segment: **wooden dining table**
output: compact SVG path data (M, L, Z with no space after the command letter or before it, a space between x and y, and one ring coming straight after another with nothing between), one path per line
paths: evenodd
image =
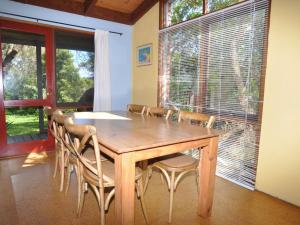
M169 120L162 118L149 117L138 114L127 112L82 112L73 114L74 118L76 124L87 124L94 125L97 130L97 135L100 146L100 150L115 160L115 225L134 225L135 173L136 162L184 151L190 149L198 148L202 153L200 154L199 169L198 214L202 217L210 217L213 202L217 153L219 132L215 130Z

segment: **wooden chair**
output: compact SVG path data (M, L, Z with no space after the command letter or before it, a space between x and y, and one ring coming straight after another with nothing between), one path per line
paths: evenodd
M168 120L173 111L171 110L166 109L161 107L147 107L146 114L147 116L156 117L161 117L166 119L167 120ZM144 177L148 176L147 175L148 160L144 160L139 162L139 166L143 169L145 174ZM149 181L147 180L149 179L145 178L145 182L147 182ZM147 183L145 185L146 188Z
M67 151L65 157L65 165L67 169L67 176L65 190L65 194L67 194L70 184L71 173L75 170L75 175L77 179L77 192L78 197L77 206L77 214L79 214L80 206L81 185L80 162L78 157L74 149L70 148L70 139L67 132L66 134L65 132L65 137L64 141ZM91 161L96 162L96 160L93 147L88 142L84 150L84 154L87 159ZM108 160L101 153L100 158L101 162Z
M148 167L148 175L146 180L145 189L146 189L150 177L152 173L152 168L156 168L159 169L166 179L169 191L170 191L169 208L169 215L168 222L171 223L172 215L173 200L173 196L179 182L184 175L188 173L193 171L197 173L198 163L199 165L199 160L189 155L179 153L177 154L173 154L162 158L163 159L156 162L152 165ZM213 125L216 117L194 112L179 111L178 122L188 122L192 124L197 124L210 129Z
M49 129L55 140L55 165L53 177L55 178L57 174L58 169L60 173L60 191L63 191L65 168L65 160L66 150L64 146L64 142L63 141L65 133L64 124L64 116L61 110L57 109L52 113L51 120L49 125ZM49 108L45 109L46 113L50 114L51 110Z
M167 120L168 120L170 116L173 112L172 110L163 108L161 107L148 107L147 110L146 115L148 116L159 117L163 117Z
M143 115L145 112L146 106L142 105L132 104L128 104L127 106L127 110L130 112L141 114Z
M69 188L71 171L75 170L76 176L79 184L80 175L79 177L78 162L77 157L69 151L69 149L65 147L66 145L66 136L64 124L65 117L61 110L55 110L54 112L49 108L44 108L45 112L48 113L52 111L52 115L50 125L50 131L55 139L55 150L56 154L55 159L55 163L54 176L55 178L57 173L58 167L61 176L60 185L60 191L63 191L65 176L67 176L65 189L65 193L67 193ZM79 198L78 200L78 209L79 207Z
M72 118L70 117L65 119L65 125L67 132L66 136L67 138L67 147L71 152L76 154L79 162L80 177L80 181L78 197L80 199L78 211L78 215L80 215L82 211L84 198L84 192L87 191L88 184L95 193L100 209L101 217L101 225L105 225L105 211L108 210L110 200L115 195L115 172L114 163L110 160L101 161L100 150L96 133L96 127L89 125L75 125ZM138 196L140 199L144 216L147 224L149 224L144 201L144 193L142 181L142 174L140 169L136 167L136 188ZM110 190L106 198L104 196L104 189L110 189ZM93 157L90 153L89 149L93 149Z
M51 107L47 106L46 105L43 109L43 110L47 117L49 123L50 121L51 123L51 119L53 114L53 112L56 110Z

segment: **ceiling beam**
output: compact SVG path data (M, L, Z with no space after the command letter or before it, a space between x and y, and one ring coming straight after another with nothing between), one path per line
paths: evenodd
M131 20L132 24L134 24L149 10L159 1L157 0L145 0L132 12L131 16Z
M84 3L84 12L86 15L89 14L93 7L95 7L95 5L97 1L98 0L86 0Z
M102 19L125 24L132 25L131 16L131 14L124 13L117 11L101 7L92 7L92 8L88 14L85 15L88 16Z
M85 4L80 2L71 1L51 0L12 0L14 1L27 4L34 5L57 10L62 11L78 14L106 20L130 25L132 24L132 19L131 14L124 13L104 8L100 7L93 6L93 4L94 0ZM84 11L87 9L87 12Z
M49 0L12 0L14 1L27 4L43 7L68 12L78 14L82 14L83 16L83 10L82 3L78 2L71 1Z

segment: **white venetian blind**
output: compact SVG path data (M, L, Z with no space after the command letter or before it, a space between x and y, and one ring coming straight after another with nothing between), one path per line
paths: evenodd
M269 15L269 0L250 0L225 9L161 30L159 34L160 47L159 66L159 94L160 104L165 107L175 107L181 109L201 112L217 116L215 128L221 129L225 132L220 138L218 155L217 174L234 182L251 189L254 188L255 183L260 133L261 115L263 100L264 79Z

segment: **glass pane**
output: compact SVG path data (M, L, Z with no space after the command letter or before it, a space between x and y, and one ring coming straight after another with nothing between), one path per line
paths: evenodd
M79 103L83 105L93 104L93 97L94 93L93 82L94 77L93 73L94 67L94 53L92 52L78 50L60 49L56 49L56 73L57 77L56 81L57 91L57 103Z
M164 83L169 85L168 87L162 90L162 95L164 99L164 106L171 106L190 111L194 111L199 101L201 86L203 86L202 81L200 78L200 59L201 29L195 25L188 26L173 28L171 32L160 33L160 40L161 52L161 61L164 65L163 75Z
M166 22L167 26L173 25L202 15L202 0L169 0L166 4L166 9L165 11L167 15L166 16L167 20Z
M55 31L56 55L56 90L57 102L59 105L76 106L85 106L93 104L94 90L93 86L94 82L94 36L79 33L60 31Z
M219 10L227 7L236 3L244 1L245 0L208 0L208 12L211 12Z
M208 72L208 82L207 104L208 110L217 111L221 108L223 113L244 115L246 113L254 116L258 114L259 104L259 95L263 54L265 27L265 10L260 10L255 12L255 19L250 13L238 15L234 17L229 17L218 22L212 23L209 27L210 43L209 41Z
M1 42L2 57L4 92L4 100L44 99L46 98L46 85L45 52L44 36L34 34L15 31L0 30L1 39L2 43Z
M24 108L20 107L14 108L9 108L5 110L6 117L7 139L8 144L19 142L27 142L35 140L44 140L48 138L47 131L48 122L47 117L44 113L42 107L28 107Z

